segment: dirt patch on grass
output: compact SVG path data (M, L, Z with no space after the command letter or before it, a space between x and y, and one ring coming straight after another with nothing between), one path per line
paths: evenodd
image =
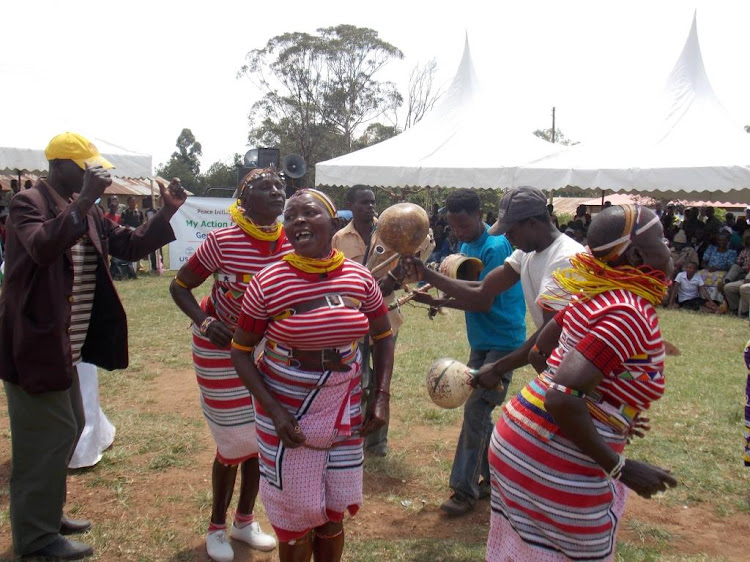
M670 553L692 555L704 554L711 558L722 558L734 561L744 561L748 559L747 545L745 539L750 533L750 518L745 514L737 514L721 517L708 505L689 506L668 506L656 500L647 500L630 493L619 538L635 544L655 545L662 541L668 542ZM655 530L653 534L646 530L639 529L641 522Z
M121 434L109 454L114 456L95 469L73 472L69 479L69 508L74 514L92 519L96 527L88 537L96 547L98 560L140 560L207 561L202 535L210 514L210 468L215 450L208 430L204 426L197 430L188 466L170 466L160 469L149 468L155 453L133 454L119 464L115 452L125 445ZM449 495L448 483L430 480L428 467L435 465L450 466L459 429L454 426L422 425L405 427L395 414L391 430L391 453L387 459L367 459L365 479L365 504L358 516L346 522L347 536L351 541L422 539L434 539L481 543L486 540L490 513L489 500L480 501L474 511L461 518L446 518L438 507ZM669 506L659 500L645 501L632 493L619 538L635 545L654 546L667 544L672 555L704 555L732 560L746 560L745 537L750 531L750 518L742 514L720 517L707 505L680 507ZM161 370L146 386L143 403L135 406L139 412L155 414L174 414L197 423L203 420L193 372ZM5 439L0 442L0 485L7 491L10 469L10 441ZM261 554L235 543L236 562L276 560L276 553ZM11 559L9 522L0 521L0 560ZM125 396L111 396L103 405L106 412L133 406ZM0 431L7 431L7 417L0 417ZM261 514L261 522L267 531L271 527ZM0 507L7 508L7 497L4 493Z

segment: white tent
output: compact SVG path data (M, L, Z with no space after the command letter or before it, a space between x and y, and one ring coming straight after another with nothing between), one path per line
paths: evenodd
M518 168L514 174L513 185L531 185L544 189L560 189L570 186L577 191L594 188L643 194L659 199L718 199L729 202L750 202L750 136L728 114L711 87L702 59L695 16L683 51L668 78L662 99L656 101L651 108L645 108L642 120L633 120L630 132L617 128L618 140L608 140L600 144L576 146L567 151L543 158Z
M416 125L395 137L369 147L316 165L315 185L330 185L349 186L360 184L385 187L428 186L479 188L501 188L511 185L513 167L559 151L564 148L545 141L526 131L515 130L509 125L511 121L499 102L482 93L474 70L467 38L462 59L452 83L435 108Z
M113 173L116 177L127 178L149 178L153 176L151 155L137 153L96 138L91 138L92 142L96 145L101 154L115 166ZM0 146L0 174L16 174L26 172L34 174L46 173L48 169L48 162L44 154L44 146Z

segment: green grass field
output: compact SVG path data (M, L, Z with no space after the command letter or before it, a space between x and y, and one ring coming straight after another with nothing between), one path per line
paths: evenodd
M214 452L197 403L189 349L189 322L172 303L167 288L171 275L117 283L129 317L131 366L125 373L100 372L101 403L118 430L117 441L95 468L73 474L68 509L73 515L96 516L96 527L86 538L97 550L96 560L207 560L201 543L210 510L210 475L207 467ZM741 463L745 377L742 352L750 333L745 319L660 310L663 334L683 352L680 356L667 358L668 393L650 412L653 428L649 435L628 447L628 456L671 468L681 484L624 519L617 560L741 560L720 545L743 544L736 522L748 522L748 476ZM488 520L482 518L444 522L436 516L438 506L449 494L447 483L462 410L441 410L430 403L423 384L427 366L438 357L449 356L464 361L469 357L462 312L447 311L431 321L423 308L406 306L406 322L399 335L392 397L391 454L385 459L367 459L365 504L357 518L347 523L346 561L483 561ZM10 546L8 514L9 432L4 397L0 406L0 463L3 467L0 494L0 559ZM697 528L716 529L717 548L697 543L669 517L684 510L697 515ZM510 393L518 391L534 374L528 367L516 372ZM236 561L275 559L238 551Z

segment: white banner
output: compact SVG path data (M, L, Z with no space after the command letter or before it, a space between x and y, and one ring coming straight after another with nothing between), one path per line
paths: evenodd
M207 236L208 232L215 229L230 226L232 222L227 211L228 207L235 201L231 198L203 197L189 197L172 218L170 222L177 239L169 244L169 269L178 270L183 266Z

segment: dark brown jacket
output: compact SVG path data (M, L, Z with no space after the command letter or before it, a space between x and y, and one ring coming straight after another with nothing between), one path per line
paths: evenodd
M126 368L128 363L127 325L126 316L109 273L109 254L128 261L135 261L174 239L174 234L165 216L160 213L136 230L120 226L105 218L102 210L94 204L84 219L77 220L71 209L49 185L41 180L32 188L21 192L12 199L7 224L4 285L0 297L0 379L19 385L30 393L64 390L70 387L73 374L69 329L71 321L71 299L73 283L73 267L71 248L84 234L88 234L98 255L95 292L90 323L82 351L82 360L110 370Z

